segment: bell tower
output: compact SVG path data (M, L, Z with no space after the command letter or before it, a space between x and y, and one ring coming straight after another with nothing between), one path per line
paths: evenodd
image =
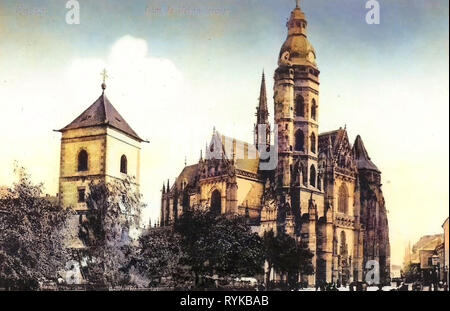
M278 67L275 72L274 79L274 117L278 132L278 164L276 172L276 178L278 201L278 209L286 212L286 220L295 221L295 233L298 238L307 245L309 249L314 255L312 262L315 267L319 250L317 246L316 227L317 218L323 216L324 197L322 179L319 174L318 159L319 152L318 148L319 84L319 72L316 62L316 52L307 37L307 19L298 2L287 23L288 34L279 54ZM314 284L316 276L308 276L306 281L310 284Z
M114 107L105 95L106 83L105 85L106 71L103 72L102 95L78 117L58 132L62 132L61 143L59 189L59 202L64 207L72 207L81 214L87 211L86 198L90 182L108 182L114 180L123 180L129 177L133 178L135 185L139 187L140 173L140 157L141 143L146 141L141 139Z
M297 1L297 6L292 12L287 24L288 36L281 49L279 56L278 67L275 72L274 98L275 108L275 122L278 128L279 165L277 173L278 179L278 184L281 189L287 189L293 184L298 184L303 188L322 191L322 188L317 179L318 167L318 133L319 101L319 72L316 62L316 54L314 49L307 37L307 20Z

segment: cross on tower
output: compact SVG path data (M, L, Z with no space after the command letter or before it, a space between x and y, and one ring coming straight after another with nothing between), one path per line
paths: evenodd
M296 0L296 8L299 8L300 6L300 0Z
M106 88L106 78L108 78L107 72L105 68L100 74L103 78L102 89L105 90Z

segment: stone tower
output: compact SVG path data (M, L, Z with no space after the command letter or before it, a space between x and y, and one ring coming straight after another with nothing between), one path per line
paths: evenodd
M59 196L60 204L65 207L72 207L80 213L86 210L85 199L90 181L96 182L123 179L130 176L135 178L136 185L139 185L140 171L140 143L144 141L136 133L112 105L104 93L106 86L103 82L102 87L103 91L99 98L77 118L65 127L58 131L62 133L61 144L59 190Z
M371 160L360 136L358 134L353 147L353 151L356 159L360 184L361 208L361 223L364 227L365 231L364 248L364 267L369 260L376 260L379 264L380 278L383 283L390 278L390 251L389 234L387 212L384 198L381 187L381 173L377 167Z
M318 177L318 130L319 84L319 72L316 62L315 50L307 38L307 21L304 13L298 5L292 12L287 24L288 36L281 49L279 56L278 67L275 72L274 81L274 91L275 121L278 131L278 165L276 173L276 179L279 209L287 227L293 227L297 234L313 253L316 253L316 227L317 215L323 214L323 190L322 181ZM295 221L296 226L289 225ZM314 279L307 282L314 283Z

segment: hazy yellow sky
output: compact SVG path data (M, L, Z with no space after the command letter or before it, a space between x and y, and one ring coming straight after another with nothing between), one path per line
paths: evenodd
M279 50L286 36L285 23L295 1L254 1L250 0L208 1L170 1L172 7L197 9L205 14L194 15L185 13L169 16L167 1L82 1L80 25L67 25L64 20L66 10L63 1L6 1L0 4L0 185L10 185L14 179L12 172L14 160L27 167L36 182L44 182L48 194L57 193L60 134L52 131L67 125L100 96L101 71L105 66L109 73L106 93L112 103L141 137L151 142L142 146L142 191L149 206L146 212L154 221L159 215L162 183L170 177L171 183L184 166L185 156L190 164L195 163L215 127L226 135L252 142L261 71L265 68L270 99ZM304 0L301 5L309 20L309 37L316 49L321 76L320 115L320 132L326 132L346 125L351 141L360 133L374 163L380 168L389 219L393 264L401 264L405 245L423 235L443 232L441 226L448 215L449 200L448 183L449 178L448 61L448 0L380 1L382 10L381 24L368 26L365 22L364 1L351 0L333 1ZM160 15L149 14L149 8L163 8ZM220 14L211 14L212 7L221 9ZM273 100L268 108L273 111Z

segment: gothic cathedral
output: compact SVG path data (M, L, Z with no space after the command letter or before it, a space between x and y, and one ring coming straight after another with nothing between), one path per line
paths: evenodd
M274 75L274 130L270 126L264 73L261 85L254 144L250 144L227 137L214 130L211 142L197 164L185 167L173 184L163 185L161 204L161 225L169 225L186 210L196 208L208 209L216 213L245 215L260 234L268 230L283 231L305 243L313 254L314 274L303 278L310 286L323 282L337 282L346 283L363 280L366 263L371 260L378 261L381 281L390 277L390 250L387 213L381 188L381 173L371 160L359 135L351 145L345 128L325 133L319 133L319 79L320 73L316 61L316 53L307 36L307 21L304 13L298 5L293 11L287 24L288 34L279 54L278 66ZM276 164L268 170L267 162L276 159ZM270 150L275 150L267 161L265 156Z

